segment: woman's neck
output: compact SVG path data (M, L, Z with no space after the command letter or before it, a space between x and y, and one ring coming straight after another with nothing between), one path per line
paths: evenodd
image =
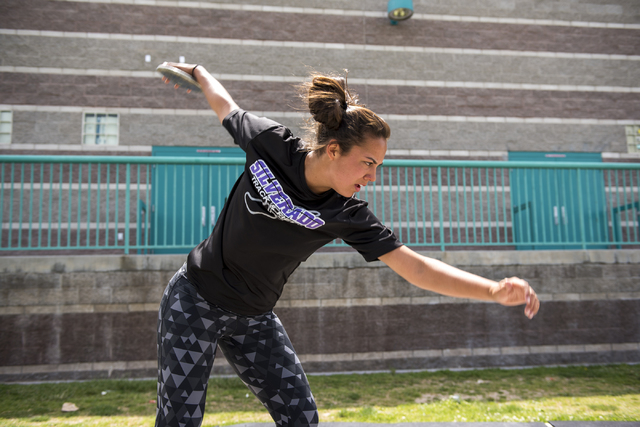
M324 193L332 188L330 184L328 184L328 165L323 161L325 156L317 152L312 151L307 154L305 161L305 177L307 186L313 193L318 194Z

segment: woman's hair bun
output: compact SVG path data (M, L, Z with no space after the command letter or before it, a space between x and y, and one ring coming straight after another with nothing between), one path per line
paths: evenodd
M344 78L340 77L314 76L308 90L308 104L310 112L314 120L325 125L330 129L337 130L342 122L344 116L348 107L349 96L346 87L346 82Z
M390 128L384 120L364 105L360 104L357 95L349 91L347 80L348 71L345 69L345 77L312 73L311 78L298 86L300 98L303 102L302 109L310 112L310 116L306 120L304 128L307 132L305 140L303 140L301 148L306 151L320 152L331 143L337 143L344 154L348 153L354 146L362 144L366 138L383 138L388 141L390 134Z

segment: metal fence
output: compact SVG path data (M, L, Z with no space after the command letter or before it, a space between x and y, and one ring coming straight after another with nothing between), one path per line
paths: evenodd
M368 201L373 212L410 247L440 250L483 248L510 250L640 248L640 163L565 163L403 160L387 159L379 169L376 182L365 187L357 196ZM236 179L243 171L244 160L235 158L200 158L89 156L0 156L1 191L0 196L0 253L11 254L29 252L40 253L164 253L187 252L208 236ZM333 241L328 247L345 247L342 241Z

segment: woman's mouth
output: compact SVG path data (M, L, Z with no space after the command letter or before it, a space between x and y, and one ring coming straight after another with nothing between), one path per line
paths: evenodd
M355 185L356 191L357 192L359 192L361 189L361 185L357 184Z

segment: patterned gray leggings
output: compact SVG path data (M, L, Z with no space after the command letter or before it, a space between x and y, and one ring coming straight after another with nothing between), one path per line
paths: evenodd
M196 288L184 277L184 266L171 280L164 293L159 311L158 332L158 392L156 426L200 426L203 418L208 381L215 356L216 344L220 347L225 357L240 378L267 409L278 426L287 427L317 426L318 418L316 404L300 362L278 317L271 312L256 316L243 316L226 311L207 302L198 294Z

